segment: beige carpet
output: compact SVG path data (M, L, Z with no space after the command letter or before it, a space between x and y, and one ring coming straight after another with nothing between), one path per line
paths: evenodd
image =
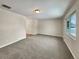
M38 35L34 36L28 37L28 39L25 39L15 43L6 47L0 49L0 59L73 59L73 58L70 52L65 44L61 38L49 36L41 35Z

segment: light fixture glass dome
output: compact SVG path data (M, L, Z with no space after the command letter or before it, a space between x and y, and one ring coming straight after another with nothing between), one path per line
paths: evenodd
M33 12L38 13L40 13L40 10L39 9L35 9L34 11L33 9Z

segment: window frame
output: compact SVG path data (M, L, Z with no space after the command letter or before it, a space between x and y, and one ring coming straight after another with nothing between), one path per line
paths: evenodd
M68 21L71 21L70 17L71 18L76 12L76 10L74 11L67 17L66 26L66 32L69 37L74 40L76 40L76 36L73 36L69 31L68 27L70 27L71 22ZM77 31L77 26L76 28ZM67 23L69 22L69 24ZM77 21L76 24L77 25ZM76 18L76 20L77 20L77 19ZM67 26L67 24L68 24L68 25Z

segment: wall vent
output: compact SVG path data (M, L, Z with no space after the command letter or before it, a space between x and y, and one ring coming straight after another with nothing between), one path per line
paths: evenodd
M2 7L9 9L11 9L11 7L4 4L2 4Z

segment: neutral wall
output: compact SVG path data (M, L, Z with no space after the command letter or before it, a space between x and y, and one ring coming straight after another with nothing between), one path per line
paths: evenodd
M15 13L10 12L2 9L0 9L0 48L15 42L23 39L26 38L26 31L24 23L25 17L17 14Z
M38 20L32 19L28 18L30 19L26 18L25 23L26 29L26 33L29 34L33 34L34 35L38 33L37 31L38 29L37 30L38 26Z
M62 19L52 19L50 20L39 20L38 23L38 33L40 34L44 34L49 35L62 37Z
M65 31L65 28L66 24L65 24L68 16L76 9L77 10L76 14L77 12L76 16L77 14L77 36L76 40L71 39L68 35L67 37L67 34L66 34L64 30L64 36L63 35L64 39L64 40L71 52L74 57L74 59L79 59L79 0L77 0L77 2L73 7L73 9L72 7L66 16L63 22L64 22L64 29Z

